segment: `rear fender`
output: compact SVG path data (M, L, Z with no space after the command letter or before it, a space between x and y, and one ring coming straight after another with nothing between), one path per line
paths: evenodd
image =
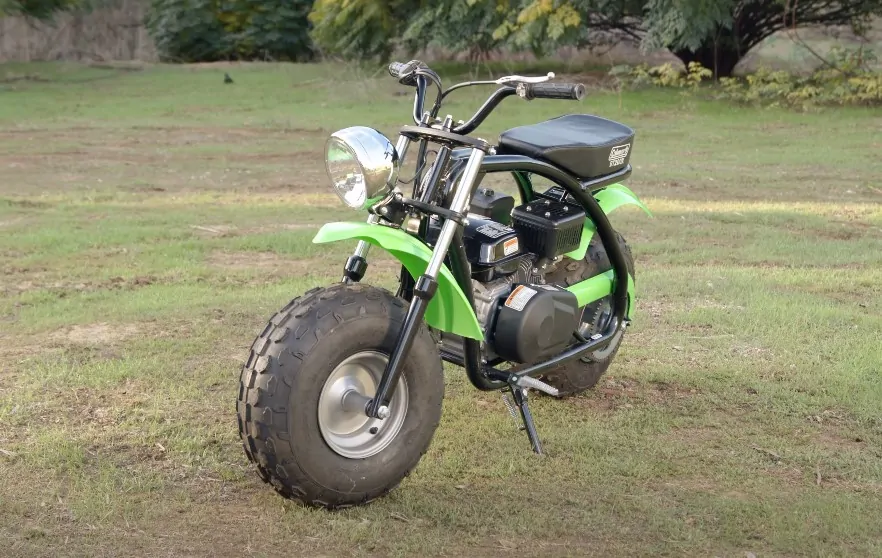
M613 211L624 205L635 205L642 209L647 215L652 216L651 212L645 204L628 188L621 184L613 184L594 194L594 196L604 213L608 215ZM596 227L590 219L586 219L579 247L572 251L563 255L575 260L580 260L584 258L591 240L596 231Z
M418 239L398 229L374 224L349 222L336 222L324 225L318 232L312 242L319 244L345 240L358 239L383 248L400 261L412 276L417 280L425 271L433 252ZM439 330L482 341L484 336L472 306L447 267L442 266L437 278L438 284L437 292L428 305L424 318L427 324Z
M614 271L610 270L573 285L567 288L576 295L580 306L593 302L607 296L613 292L615 283ZM630 189L621 184L613 184L594 194L595 198L606 215L624 205L635 205L652 217L650 210ZM591 240L596 232L596 227L590 219L586 219L579 247L573 251L564 255L575 260L581 260L585 257ZM628 307L625 315L630 319L633 306L634 288L633 276L628 276Z

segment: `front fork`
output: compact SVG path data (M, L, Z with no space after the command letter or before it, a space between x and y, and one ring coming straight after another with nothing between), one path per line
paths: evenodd
M457 229L461 225L453 219L446 219L443 225L424 274L417 279L413 291L413 296L396 344L381 378L374 398L365 406L365 414L370 417L383 419L387 417L389 412L388 405L393 395L402 371L405 359L422 322L427 308L438 287L437 278ZM463 215L478 177L485 153L476 148L472 150L461 179L458 183L449 209L456 214ZM363 275L366 268L367 242L360 241L353 255L348 259L344 273L344 281L358 281Z

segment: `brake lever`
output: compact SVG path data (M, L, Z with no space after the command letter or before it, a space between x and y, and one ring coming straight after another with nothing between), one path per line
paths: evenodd
M530 77L514 75L510 76L505 76L493 81L499 85L504 85L510 83L540 83L548 81L554 78L555 76L554 72L550 72L545 76L538 76Z

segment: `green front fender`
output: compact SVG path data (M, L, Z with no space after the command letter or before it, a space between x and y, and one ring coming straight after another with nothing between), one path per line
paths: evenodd
M421 276L425 271L433 252L418 239L398 229L365 223L343 222L325 224L318 232L313 240L314 243L326 243L354 239L358 239L383 248L399 260L402 264L415 279ZM438 278L438 289L426 310L425 319L427 324L439 330L482 341L484 336L473 309L451 273L446 267L442 266Z
M650 216L652 215L647 206L628 188L621 184L613 184L594 194L594 196L604 213L608 214L623 205L631 204L639 207ZM594 223L590 219L586 219L579 247L571 252L564 255L575 260L580 260L585 257L590 242L596 230Z

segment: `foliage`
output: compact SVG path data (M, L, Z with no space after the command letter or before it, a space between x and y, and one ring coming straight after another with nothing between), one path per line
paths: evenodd
M858 32L863 30L872 15L882 15L882 2L878 0L846 0L838 2L827 0L653 0L644 1L624 0L574 0L568 3L549 0L529 0L521 7L516 26L500 29L499 33L508 36L512 45L524 47L542 40L546 49L564 45L586 46L629 38L640 41L645 49L668 48L685 63L697 62L713 70L716 77L731 75L737 63L750 49L775 32L785 28L808 25L851 25Z
M308 34L309 0L153 0L149 11L147 24L162 59L175 62L197 62L235 59L239 60L270 59L300 61L312 59L313 53Z
M233 45L223 23L216 12L216 2L212 0L153 0L147 17L147 26L162 60L176 62L196 62L232 58Z
M851 25L856 32L862 32L871 16L882 13L882 3L878 0L846 0L838 2L827 0L695 0L687 2L679 0L649 0L644 23L647 33L643 44L648 47L668 48L686 63L696 61L714 70L714 75L718 77L730 76L738 62L749 50L779 30L809 25Z
M377 58L386 62L395 46L396 41L406 30L411 17L418 12L422 4L419 0L316 0L309 18L313 26L311 35L317 47L326 54L340 56L349 59L368 59Z
M625 37L638 39L644 2L633 0L574 0L570 2L562 2L551 0L521 0L514 22L497 28L496 35L507 38L508 45L518 49L528 49L540 56L560 46L590 46L618 42Z
M788 107L802 109L823 105L841 105L882 106L882 74L871 69L876 60L875 54L859 49L846 49L840 47L833 49L826 66L809 76L797 76L785 71L773 71L763 68L742 79L728 77L720 79L720 87L713 90L716 98L734 101L738 103ZM652 67L646 64L635 66L615 66L609 73L616 78L629 90L650 87L677 88L696 91L702 82L712 77L712 72L697 62L691 62L685 71L669 63Z
M634 67L626 66L616 66L609 73L616 77L628 87L634 89L650 86L659 87L684 88L695 89L704 81L712 77L712 71L693 61L687 67L685 71L670 63L652 67L647 64L642 64Z
M469 52L471 60L479 58L500 46L503 39L494 32L513 15L509 0L482 1L478 0L439 0L438 2L428 5L417 13L402 36L403 46L412 53L428 46L437 46L448 49L453 52Z
M721 80L721 89L718 97L743 103L776 106L785 106L803 109L821 105L845 105L882 106L882 73L871 71L870 66L876 59L871 53L840 48L834 51L832 65L816 71L809 77L796 76L783 71L773 71L763 68L743 79L727 78Z
M57 13L70 10L87 3L81 0L0 0L0 16L7 15L18 15L32 17L36 19L44 20L52 18Z
M238 2L245 5L245 13L251 14L246 24L235 33L238 55L243 58L276 59L294 61L305 61L313 58L314 53L309 35L308 17L312 2L308 1L274 0L247 0Z

